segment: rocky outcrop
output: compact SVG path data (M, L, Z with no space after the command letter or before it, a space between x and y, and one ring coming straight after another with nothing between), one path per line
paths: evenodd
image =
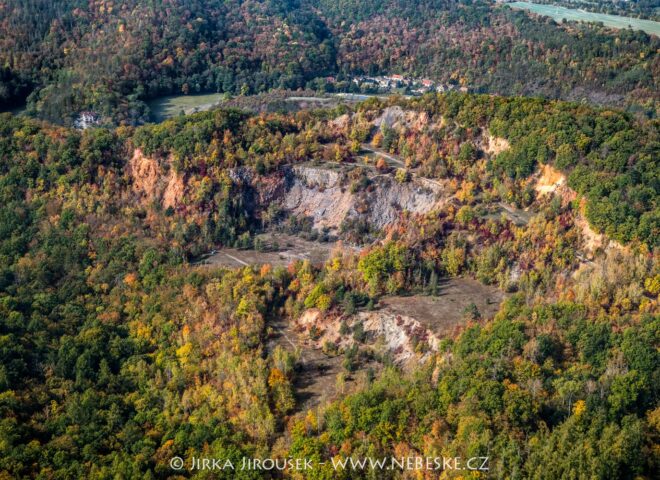
M299 166L290 169L288 176L288 187L281 200L282 206L294 215L300 215L312 218L315 229L326 228L336 231L345 220L363 220L376 229L380 230L395 223L404 211L416 214L428 213L445 202L447 197L440 183L416 177L408 182L400 183L390 176L384 175L373 176L370 180L371 184L368 188L352 193L347 180L342 173L322 168Z
M563 206L575 200L578 196L577 192L572 189L568 186L566 176L558 170L547 164L541 164L535 179L534 188L538 196L551 195L557 196L561 199ZM585 199L582 198L574 219L575 225L580 232L582 239L582 247L583 252L589 258L593 258L594 253L598 250L619 250L623 248L622 245L602 234L598 233L592 229L584 215L586 204Z
M133 155L127 164L126 171L132 183L132 191L142 203L158 202L165 208L179 206L185 194L185 186L184 177L176 172L170 167L169 162L162 162L152 157L144 155L140 149L135 149Z
M386 309L372 312L360 312L354 315L347 317L332 315L325 315L316 309L311 309L304 312L296 322L297 329L305 336L309 336L314 329L314 346L319 349L331 343L338 351L342 351L358 342L351 333L342 334L340 330L343 322L350 330L354 330L358 322L362 324L364 335L361 343L370 348L380 355L389 354L397 364L411 367L426 360L437 351L440 339L416 319L408 316L397 314Z
M420 130L429 125L429 116L427 112L420 112L409 110L404 111L400 106L386 107L380 116L375 119L373 123L375 127L380 127L385 126L396 129L407 129Z
M334 132L337 133L345 130L350 126L351 116L347 114L343 114L333 120L329 121L329 125Z
M347 188L341 184L341 175L336 172L323 169L304 167L293 167L290 172L288 189L281 200L282 206L292 214L298 216L312 217L314 228L319 229L326 227L336 231L344 219L355 212L355 200Z
M159 164L155 159L143 155L140 149L136 149L133 154L127 165L127 172L132 182L133 191L141 196L149 198L154 198L158 189L157 186L159 182L160 170Z
M178 174L172 170L171 170L169 175L166 177L167 183L162 194L162 204L164 208L177 207L181 202L185 193L185 186L183 176Z
M264 210L274 203L293 216L311 218L314 229L321 230L326 229L336 235L345 221L359 220L366 222L374 230L381 230L397 222L403 213L420 214L427 213L440 206L447 200L448 195L440 182L416 177L401 183L390 175L382 175L372 172L367 185L353 190L347 169L297 165L284 167L264 175L258 175L253 168L241 167L227 171L233 183L241 186L244 207L258 217L260 210ZM181 206L187 191L186 179L172 168L169 159L158 159L144 154L136 148L125 169L131 184L131 190L138 202L144 205L159 204L164 208Z
M509 149L510 147L508 140L500 137L496 137L489 134L485 137L485 141L483 146L483 150L489 154L494 156L500 153Z

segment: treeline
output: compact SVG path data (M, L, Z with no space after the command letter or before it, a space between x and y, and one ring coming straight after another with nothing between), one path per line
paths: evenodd
M168 94L190 94L202 92L257 93L274 88L295 89L325 85L327 76L335 76L338 83L327 84L330 89L349 85L353 75L403 73L491 93L534 95L625 106L644 116L655 116L658 99L658 39L643 33L623 30L614 33L595 26L560 26L551 21L532 19L523 12L496 7L488 3L429 0L414 3L397 0L376 0L365 2L254 1L204 2L189 0L113 3L68 1L55 3L24 0L8 4L0 12L0 102L17 103L32 89L28 102L28 113L57 123L70 124L81 110L94 110L107 122L137 124L150 119L145 100Z

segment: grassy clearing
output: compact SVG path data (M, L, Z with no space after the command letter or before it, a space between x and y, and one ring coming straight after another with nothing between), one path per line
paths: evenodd
M511 7L530 11L537 14L548 16L557 21L563 20L593 22L602 22L605 26L613 28L622 29L630 27L636 30L641 30L649 34L660 36L660 22L621 16L589 12L578 9L571 9L559 6L536 4L522 1L518 1L507 4Z
M223 98L224 94L220 93L212 93L214 94L184 95L162 97L152 101L149 105L152 113L152 117L154 121L159 122L178 115L182 112L189 114L198 111L205 111L217 105Z

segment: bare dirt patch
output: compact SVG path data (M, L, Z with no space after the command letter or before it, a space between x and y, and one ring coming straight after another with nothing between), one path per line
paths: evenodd
M245 266L269 264L275 266L286 266L293 262L300 260L308 260L315 265L323 264L331 255L334 249L344 250L351 247L344 245L341 241L324 243L305 240L295 236L283 234L266 234L258 237L268 250L263 252L252 249L225 248L212 252L198 261L196 265L207 266L223 266L231 268L239 268Z
M484 146L484 150L488 153L492 155L497 155L502 152L507 150L511 147L507 139L493 136L489 134L486 139L487 139L486 145Z
M300 352L301 368L295 385L300 409L312 408L334 398L340 393L337 378L340 373L346 372L343 366L344 357L343 352L355 344L373 360L361 360L357 371L352 373L341 387L345 392L359 387L359 381L368 367L376 371L383 367L373 358L382 358L388 355L398 365L404 368L415 368L436 353L441 338L455 335L468 321L464 311L473 302L483 318L492 318L506 295L494 287L484 285L474 280L457 278L440 281L438 296L400 296L383 298L375 311L361 311L348 317L338 312L323 313L316 309L309 309L293 322L282 321L274 326L275 335L273 341L289 350L296 349ZM333 356L326 355L321 349L330 344L339 355ZM357 340L354 331L359 323L364 331L363 339ZM349 329L342 334L342 323Z
M380 304L384 308L396 314L409 316L414 318L438 336L446 336L455 333L456 329L465 324L465 310L471 303L475 304L483 318L490 318L494 316L506 295L495 287L485 285L475 280L467 278L455 278L440 281L438 296L423 296L419 295L388 297L381 299Z
M557 189L566 184L566 177L561 172L546 164L540 166L540 175L534 187L538 194L541 195L554 193Z
M272 333L269 339L268 348L272 351L277 345L291 352L296 352L299 359L294 381L296 404L296 410L303 413L309 410L326 405L340 396L359 388L360 379L364 377L364 371L368 368L372 368L376 372L382 368L378 363L372 360L363 360L360 365L359 370L351 373L347 372L343 365L344 359L343 354L331 355L325 354L310 337L308 333L304 333L296 329L296 324L287 322L284 318L269 324ZM343 381L338 382L341 373Z
M528 224L531 219L535 214L527 210L520 209L502 202L497 205L500 207L500 213L502 214L515 224L519 226L523 226Z
M527 225L535 215L535 212L528 210L524 210L503 202L499 202L496 204L488 205L486 208L486 213L482 217L486 219L498 219L503 216L516 225L520 227Z

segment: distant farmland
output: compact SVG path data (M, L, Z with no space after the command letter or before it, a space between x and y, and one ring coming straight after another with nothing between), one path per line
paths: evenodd
M521 1L506 4L513 8L522 9L541 15L548 16L559 22L563 19L573 21L600 22L608 27L620 29L631 27L636 30L641 30L649 34L660 36L660 22L649 20L590 12L577 9L571 9L559 6L549 5L544 5Z
M152 114L153 121L159 122L178 115L182 112L186 114L207 110L217 105L222 99L225 94L219 93L214 93L210 94L184 95L160 97L154 100L149 104Z

